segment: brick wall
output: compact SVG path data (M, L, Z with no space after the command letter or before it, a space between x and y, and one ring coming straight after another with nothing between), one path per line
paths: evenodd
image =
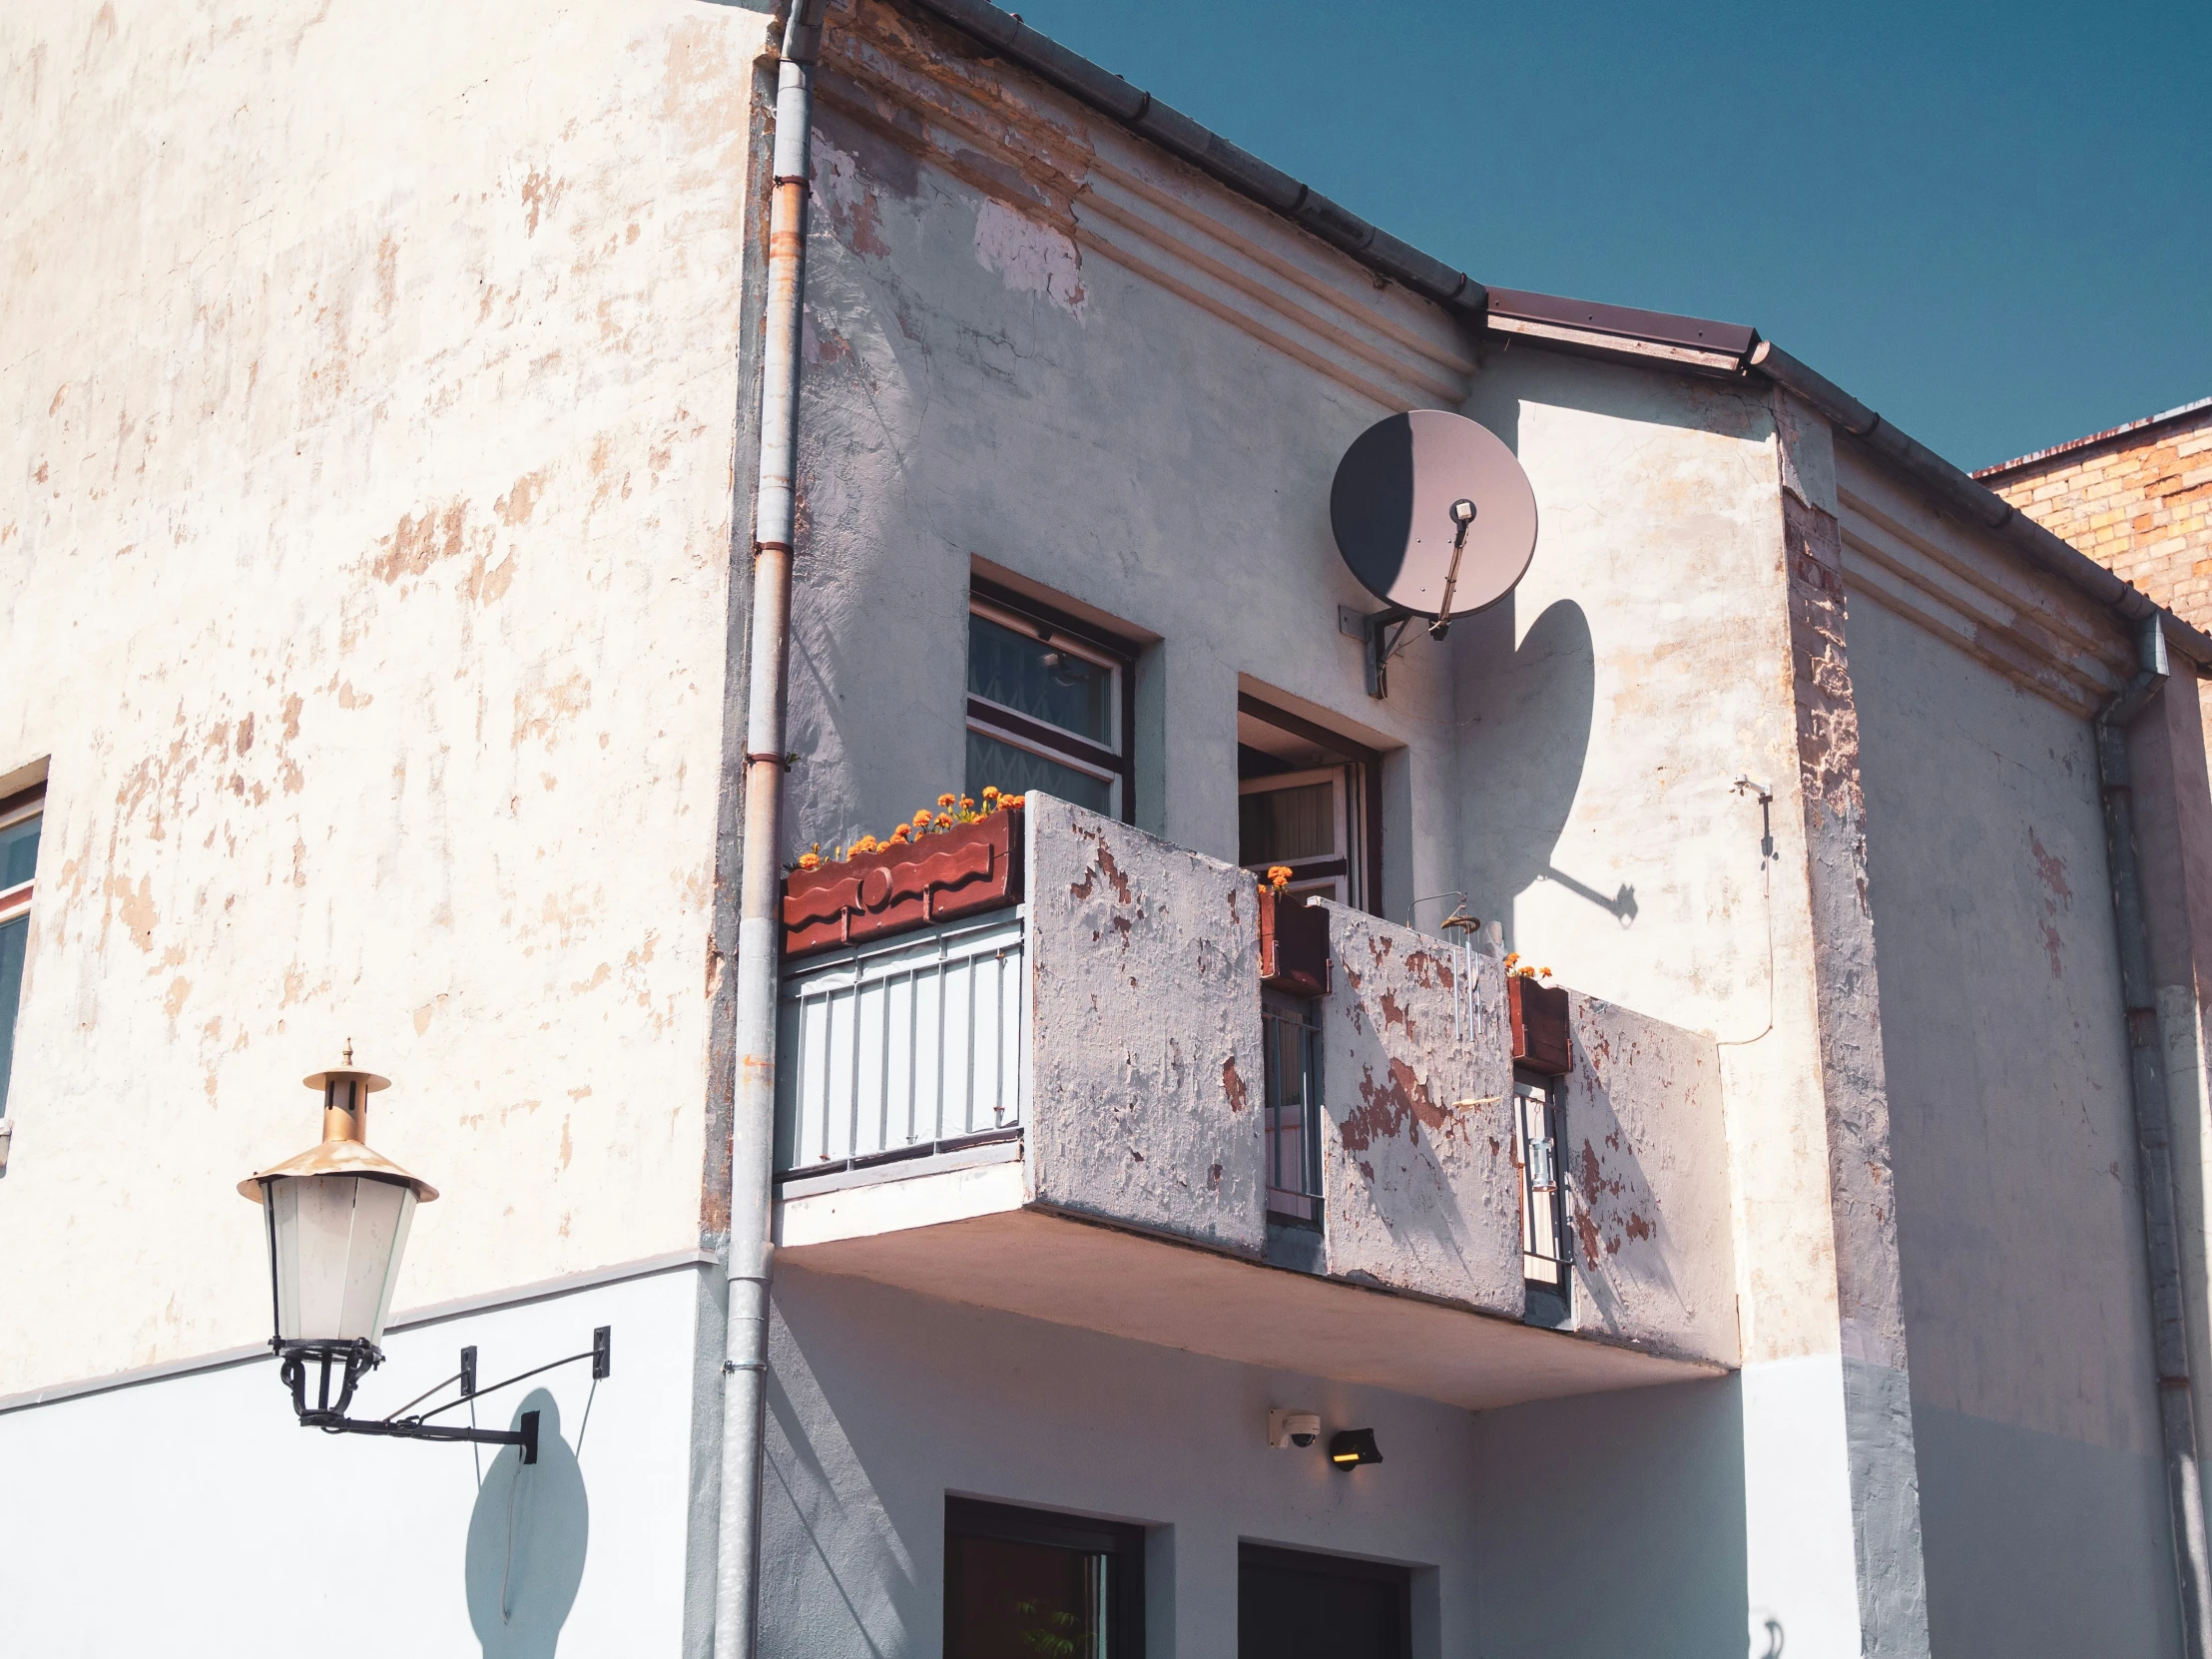
M2197 627L2212 633L2212 398L1977 472L1975 476L2013 505Z

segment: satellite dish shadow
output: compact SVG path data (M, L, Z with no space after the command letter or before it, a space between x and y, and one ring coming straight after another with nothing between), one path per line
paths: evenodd
M465 1577L467 1606L484 1659L551 1659L580 1587L587 1552L589 1504L578 1458L561 1434L558 1406L549 1390L533 1389L516 1408L510 1428L519 1428L522 1411L541 1412L539 1461L524 1467L519 1447L504 1447L485 1471L467 1534Z
M1515 647L1516 597L1512 596L1461 625L1461 697L1478 712L1464 731L1471 908L1482 915L1508 915L1510 900L1539 880L1548 880L1610 912L1623 927L1632 924L1638 909L1632 886L1608 895L1555 865L1557 845L1578 792L1594 718L1595 679L1594 648L1586 615L1572 600L1558 600L1541 613Z

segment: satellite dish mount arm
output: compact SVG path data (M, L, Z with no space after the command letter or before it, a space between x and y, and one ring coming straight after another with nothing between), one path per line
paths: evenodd
M1468 531L1478 511L1473 501L1461 497L1453 502L1450 509L1450 516L1455 527L1452 553L1438 612L1427 628L1430 636L1441 642L1446 636L1452 616L1452 604Z
M1339 631L1363 642L1367 692L1372 698L1384 699L1387 693L1386 664L1403 647L1407 627L1416 614L1405 607L1392 606L1379 612L1363 613L1351 606L1339 606Z

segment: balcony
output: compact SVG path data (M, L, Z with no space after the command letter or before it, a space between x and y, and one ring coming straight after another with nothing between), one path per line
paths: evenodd
M1030 797L1009 906L829 948L789 963L782 991L777 1242L789 1262L1240 1362L1382 1385L1473 1407L1716 1374L1739 1360L1717 1060L1710 1040L1570 992L1564 1008L1570 1071L1547 1077L1515 1064L1508 985L1495 959L1328 904L1326 970L1263 978L1259 893L1251 875L1056 801Z

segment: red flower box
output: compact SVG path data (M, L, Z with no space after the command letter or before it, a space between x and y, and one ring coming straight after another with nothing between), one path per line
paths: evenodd
M993 812L978 821L807 870L793 870L785 879L783 899L784 951L787 957L872 939L1019 902L1023 892L1021 819L1018 809Z
M1563 987L1546 987L1532 978L1509 973L1507 983L1514 1063L1545 1075L1562 1076L1572 1072L1568 994Z
M1260 975L1264 988L1312 999L1329 994L1331 983L1330 927L1327 909L1306 904L1303 895L1293 900L1262 880L1259 893Z

